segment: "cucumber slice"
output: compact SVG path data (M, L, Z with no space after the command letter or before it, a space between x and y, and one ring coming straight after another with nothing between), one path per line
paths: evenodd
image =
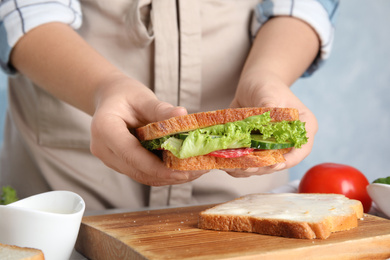
M256 134L252 134L251 137L251 148L260 149L282 149L291 147L295 146L290 142L287 142L279 143L273 138L263 139L262 135Z
M187 138L189 134L187 133L179 133L174 136L179 139L184 140Z

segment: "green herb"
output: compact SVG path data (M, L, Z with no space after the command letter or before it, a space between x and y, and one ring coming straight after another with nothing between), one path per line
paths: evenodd
M376 183L389 184L390 186L390 175L389 177L381 178L379 178L373 181L375 182L372 183Z
M15 189L14 189L10 186L6 186L2 187L2 193L0 199L0 205L6 205L14 202L18 200L17 194Z

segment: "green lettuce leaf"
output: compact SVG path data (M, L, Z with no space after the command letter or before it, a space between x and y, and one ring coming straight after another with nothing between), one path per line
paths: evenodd
M284 142L288 141L294 144L294 147L299 148L307 142L305 123L298 120L290 122L286 121L280 122L271 122L270 112L260 115L249 117L241 121L231 122L225 124L212 126L192 131L189 132L187 137L183 140L173 137L166 137L154 140L143 142L143 145L148 149L157 149L161 148L171 151L177 157L182 159L200 155L204 155L219 150L237 148L250 147L251 143L251 132L260 132L265 140L271 136L275 138L277 142Z
M149 150L155 150L160 149L162 144L168 139L169 139L169 136L167 136L160 138L146 141L142 141L141 144L144 147Z
M250 134L249 137L241 132L231 133L228 135L218 135L218 137L215 135L210 135L206 133L202 133L201 128L190 132L185 140L181 140L174 137L169 138L167 141L162 144L162 148L170 151L177 157L182 159L200 155L204 155L217 150L233 148L250 147Z

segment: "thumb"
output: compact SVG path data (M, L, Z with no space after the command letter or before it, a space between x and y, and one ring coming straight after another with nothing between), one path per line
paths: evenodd
M254 102L256 106L263 107L282 107L282 101L281 101L279 96L271 94L272 95L265 95L260 97Z
M257 106L262 107L279 107L283 104L279 95L277 95L277 92L267 92L265 91L261 93L263 95L258 95L255 102L254 102Z
M261 104L259 105L262 107L278 107L280 106L275 103L277 102L268 101L270 102L264 102Z
M271 98L260 98L255 102L242 105L236 100L238 99L234 99L230 105L231 108L238 108L247 106L248 107L254 106L255 107L280 107L280 104L275 100Z
M187 110L183 107L178 106L174 106L166 102L158 101L157 101L152 110L153 115L152 116L152 121L156 122L159 121L167 119L178 116L185 115L187 114Z

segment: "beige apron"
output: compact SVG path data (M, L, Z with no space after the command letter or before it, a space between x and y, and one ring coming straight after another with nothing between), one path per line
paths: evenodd
M129 76L137 79L154 90L159 99L186 107L190 113L224 108L228 107L233 97L240 73L250 47L249 31L252 11L258 0L141 0L137 1L125 0L81 0L84 17L83 27L79 30L80 35L109 60ZM222 202L248 193L263 192L284 184L289 180L286 172L247 178L234 178L221 171L213 171L190 183L179 185L160 187L151 187L137 183L131 179L108 168L89 152L89 134L91 118L82 112L56 99L30 82L26 77L20 76L10 79L9 98L9 109L5 132L6 136L1 157L0 184L11 184L17 189L21 197L49 190L70 190L78 193L85 199L88 210L97 210L107 208L125 208L134 209L148 206L157 207L168 205L183 205Z

